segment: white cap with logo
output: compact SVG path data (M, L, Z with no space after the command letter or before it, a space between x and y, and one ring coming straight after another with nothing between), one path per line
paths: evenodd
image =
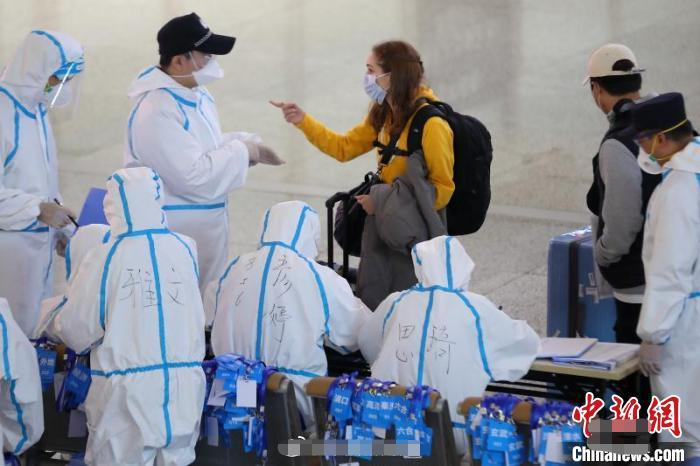
M602 46L594 51L589 58L587 69L588 73L583 82L584 86L592 78L611 76L616 76L638 74L646 70L638 68L636 58L631 49L624 45L620 44L609 43ZM615 64L621 60L627 60L631 61L633 65L631 69L625 71L613 69Z

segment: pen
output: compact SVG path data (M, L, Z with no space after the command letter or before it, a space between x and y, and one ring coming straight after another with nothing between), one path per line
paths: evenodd
M69 220L74 224L77 229L79 226L78 222L70 215L68 215ZM57 200L59 199L54 198L54 201L57 205L62 206L62 204Z

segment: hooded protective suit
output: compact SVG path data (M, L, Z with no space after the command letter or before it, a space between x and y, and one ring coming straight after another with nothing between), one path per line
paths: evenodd
M236 353L275 366L294 382L299 407L307 426L313 425L310 402L304 394L304 386L311 378L327 374L327 363L323 347L325 337L334 345L350 350L357 350L357 333L360 325L370 312L359 299L355 298L348 283L332 270L315 262L320 234L319 218L315 211L303 202L293 201L277 204L265 213L260 249L233 260L219 280L209 285L205 299L207 322L213 322L211 342L215 354Z
M189 238L172 233L167 227L161 205L162 189L159 177L149 168L118 170L107 182L108 191L104 204L110 227L110 240L90 251L81 264L65 295L65 303L52 322L52 332L69 347L80 353L90 349L92 383L85 404L89 433L86 462L92 465L150 464L154 459L160 464L185 465L193 461L205 393L205 380L201 365L204 354L204 314L197 281L196 249Z
M2 360L0 364L0 433L2 437L3 451L17 455L21 454L38 441L44 430L42 391L36 352L32 345L13 319L7 300L0 298L0 342L2 350Z
M106 243L109 238L109 226L100 224L89 224L79 228L69 242L65 250L66 277L67 287L69 287L74 278L80 265L91 250L101 244ZM66 301L64 295L58 295L42 301L40 317L37 325L33 333L32 338L37 339L43 336L47 337L52 341L57 341L58 337L53 332L53 325L51 325L55 316L62 308Z
M0 258L0 296L7 297L16 321L27 336L35 327L39 314L41 300L50 295L52 280L51 269L54 231L38 220L40 203L59 199L56 146L44 102L47 96L44 90L49 78L71 63L82 63L83 48L76 40L63 34L45 31L32 31L24 41L0 77Z
M203 87L191 89L182 86L157 67L150 67L140 73L130 87L128 94L134 105L128 121L124 160L125 167L143 166L150 167L160 174L164 183L165 209L170 228L194 239L199 247L200 285L203 291L209 282L219 277L228 260L228 234L227 195L244 184L248 172L249 154L243 140L261 141L259 137L246 133L221 133L217 111L211 94Z
M360 350L371 365L373 377L406 385L426 384L437 389L448 402L453 420L459 419L457 412L458 403L467 397L480 397L491 380L516 380L527 373L539 349L539 338L527 322L513 320L483 296L467 291L474 264L458 240L452 237L442 236L415 245L412 255L419 284L405 291L394 293L385 300L365 323L359 333ZM463 453L466 447L466 437L464 428L455 428L455 439L459 451Z
M639 162L642 169L650 173L663 173L663 180L653 194L648 207L643 250L643 257L647 285L637 332L643 341L662 345L661 373L650 377L652 393L661 399L677 394L681 400L681 424L683 435L680 440L694 445L689 448L691 456L700 456L700 398L695 390L700 377L700 360L697 343L700 337L700 269L697 265L700 258L700 161L700 138L696 138L662 167L643 153L639 156ZM660 433L660 441L675 440L668 431Z

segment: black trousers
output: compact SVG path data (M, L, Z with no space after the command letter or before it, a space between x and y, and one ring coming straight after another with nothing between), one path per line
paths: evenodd
M617 343L632 343L637 344L641 343L641 339L637 335L636 330L640 315L642 304L627 303L615 299L616 311L617 315L614 329ZM639 390L635 393L630 393L630 396L636 396L641 404L641 408L640 417L645 419L647 415L646 410L651 398L651 391L649 379L640 373L640 379Z
M616 342L621 343L633 343L637 344L641 343L641 339L637 335L636 330L642 306L641 304L627 303L615 299L616 310L617 314L614 330L616 335Z

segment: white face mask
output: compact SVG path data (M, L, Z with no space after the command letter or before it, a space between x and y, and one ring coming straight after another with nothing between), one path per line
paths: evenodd
M197 69L190 75L174 75L170 77L176 78L193 77L199 86L203 86L211 83L224 77L224 72L214 57L211 57L203 67ZM198 66L193 54L190 53L190 57L194 64Z

